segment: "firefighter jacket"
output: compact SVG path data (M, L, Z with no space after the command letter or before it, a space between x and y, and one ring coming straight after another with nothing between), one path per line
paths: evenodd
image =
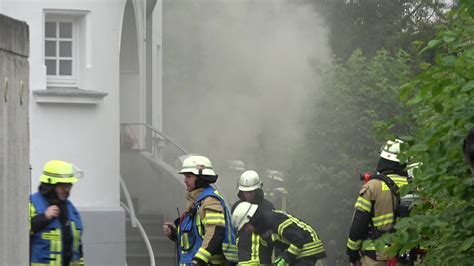
M193 260L197 260L202 263L216 265L222 265L228 262L237 262L237 255L236 236L232 224L230 214L221 195L212 187L195 189L187 194L186 212L182 216L178 225L177 235L179 259L179 265L191 265Z
M75 265L74 266L84 265L81 239L83 228L79 213L70 201L66 199L68 221L64 226L58 217L47 221L44 217L44 224L38 231L34 231L39 227L30 224L30 242L31 266ZM38 192L30 196L30 220L36 217L41 217L49 205L47 199ZM64 262L64 256L66 252L65 247L71 247L69 263ZM65 243L71 241L70 245ZM66 232L67 229L71 232ZM66 234L70 237L65 237Z
M264 221L262 222L256 221L251 223L255 225L257 231L265 241L273 243L275 247L284 250L283 256L290 265L301 259L310 258L321 259L326 257L326 254L323 245L316 232L310 225L284 212L274 210L270 212L262 212L262 218L256 218Z
M379 179L372 179L363 185L358 198L355 204L355 212L350 230L349 237L347 244L347 253L352 262L357 260L357 252L362 251L363 255L369 256L372 260L389 260L387 254L383 252L379 252L375 250L374 241L385 233L393 230L396 220L394 212L396 208L396 198L391 191L387 184L383 181ZM387 177L394 181L399 188L408 184L408 180L406 176L402 176L397 174L386 174Z
M239 265L255 266L260 265L272 265L272 256L273 246L271 242L264 241L257 233L253 233L245 230L240 230L238 233L238 237L237 241L238 245L238 253ZM260 190L262 195L255 200L250 203L258 204L263 210L270 211L274 209L273 204L269 201L263 198L263 192L264 191ZM232 209L233 209L243 200L240 200L234 204ZM240 192L239 197L240 199Z

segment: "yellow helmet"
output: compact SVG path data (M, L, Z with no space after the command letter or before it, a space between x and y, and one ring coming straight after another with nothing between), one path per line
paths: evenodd
M52 160L47 162L44 166L42 175L40 177L40 182L49 184L66 183L74 183L78 181L78 178L82 178L82 172L76 167L72 164L64 161L58 160Z

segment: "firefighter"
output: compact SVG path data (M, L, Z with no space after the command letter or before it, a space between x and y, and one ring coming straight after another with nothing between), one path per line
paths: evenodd
M233 213L233 223L237 231L243 230L259 234L262 239L272 244L276 247L284 250L283 254L272 263L278 266L283 266L288 264L291 266L302 266L309 265L314 266L317 260L326 257L322 241L319 238L315 230L308 224L295 217L281 211L273 210L265 210L258 205L247 202L241 202L235 209Z
M407 164L400 163L398 157L400 150L400 145L404 142L397 139L393 141L390 140L382 147L379 160L377 167L377 175L363 185L358 198L355 204L355 211L350 229L346 252L349 258L351 265L355 265L360 262L363 265L395 265L394 258L389 258L385 252L375 250L374 241L379 238L385 233L393 231L394 226L397 218L395 213L404 213L409 214L407 210L402 211L398 209L397 205L399 205L395 191L399 188L408 184L408 175L405 169ZM396 265L405 265L401 261L397 261Z
M240 230L238 233L238 251L239 265L247 265L251 266L264 265L271 265L272 261L271 257L272 255L273 246L265 241L257 234L244 230ZM232 210L234 210L239 203L245 201L250 203L259 205L264 210L272 211L274 207L272 203L264 198L264 193L262 189L263 185L257 172L250 170L244 172L239 179L239 189L238 196L240 200L233 205Z
M39 191L30 196L30 260L32 266L63 265L61 266L80 265L84 265L81 239L83 228L79 213L72 203L68 199L73 184L82 176L82 172L72 164L64 161L54 160L46 162L40 180Z
M463 145L463 152L466 163L467 163L471 170L471 174L474 175L474 127L473 127L468 134L465 139Z
M231 216L227 208L223 198L218 191L210 185L216 182L218 177L214 171L211 162L208 158L203 156L194 155L186 158L183 162L181 171L179 173L184 175L184 181L187 190L185 211L182 216L177 219L175 223L165 222L163 226L163 233L172 240L177 242L179 260L178 265L228 265L237 263L237 247L235 241L236 237L231 222Z

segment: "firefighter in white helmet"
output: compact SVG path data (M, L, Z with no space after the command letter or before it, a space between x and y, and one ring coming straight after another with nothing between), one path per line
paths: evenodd
M271 244L263 240L258 234L244 230L239 230L238 235L239 265L271 265L272 260L271 259L273 247ZM239 189L238 196L240 200L233 205L232 210L241 202L247 202L257 205L264 210L272 211L274 207L272 203L264 198L264 194L262 189L263 185L257 172L252 170L248 170L243 173L239 179Z
M81 236L82 236L83 227L79 213L70 200L68 200L72 186L78 179L82 177L82 172L71 163L59 160L51 160L45 164L40 180L39 191L31 195L30 200L30 257L31 265L59 265L63 266L70 265L84 265Z
M326 257L323 244L313 227L299 219L281 211L273 210L264 210L259 205L246 202L240 202L235 208L233 212L233 223L237 231L244 231L256 233L265 241L284 251L282 255L275 260L273 264L279 266L293 265L304 266L314 266L317 260Z
M398 139L386 141L381 150L376 174L362 186L357 200L355 204L355 211L350 229L346 252L349 257L350 264L356 265L359 261L364 265L385 265L389 264L406 265L400 258L392 258L388 257L387 253L375 250L374 241L381 237L385 233L392 231L397 219L401 213L408 214L408 210L401 210L409 206L400 206L400 199L399 188L408 184L409 181L405 163L401 163L399 159L400 147L403 141Z
M218 177L214 170L211 161L206 157L197 155L193 155L186 158L183 162L181 169L179 173L184 175L184 181L187 190L185 211L182 216L176 219L175 223L167 222L163 225L163 233L172 240L177 242L178 250L178 265L229 265L237 262L237 255L236 236L232 226L231 216L221 195L211 184L216 182Z

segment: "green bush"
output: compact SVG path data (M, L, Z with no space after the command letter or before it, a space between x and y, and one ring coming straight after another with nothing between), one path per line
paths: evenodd
M298 149L295 156L294 170L290 173L287 186L289 190L289 209L317 227L318 231L325 243L332 243L327 248L341 260L346 259L344 253L354 205L359 190L363 183L359 179L359 172L375 169L378 158L378 150L382 143L376 140L373 130L373 121L386 120L404 111L398 99L400 85L409 81L410 69L408 55L403 51L393 54L385 50L378 51L375 56L368 58L359 50L355 50L347 61L335 61L331 70L322 73L325 78L320 97L316 103L314 116L306 136L305 146Z
M459 3L458 7L449 12L450 23L440 28L436 38L430 41L421 52L431 51L435 53L435 62L422 64L423 71L402 87L400 95L402 101L410 112L401 118L416 121L411 135L405 137L407 151L403 154L403 158L412 162L422 162L422 166L415 172L415 179L411 186L406 189L416 189L422 198L414 208L410 217L399 222L396 226L397 230L395 234L385 236L382 241L391 244L390 250L393 254L399 250L406 251L418 245L428 250L423 262L429 265L471 265L474 260L474 195L473 180L462 157L462 141L474 123L474 1L464 0ZM383 243L379 242L379 248L383 248Z

